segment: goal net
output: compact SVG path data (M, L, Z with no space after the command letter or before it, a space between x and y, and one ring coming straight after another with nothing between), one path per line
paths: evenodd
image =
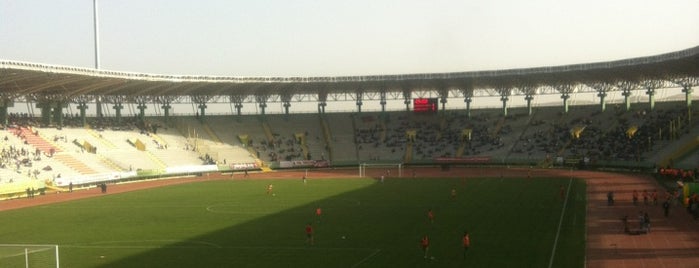
M21 244L0 244L0 267L13 267L36 268L59 268L59 258L58 245L43 245Z
M403 167L403 163L361 163L359 166L359 177L367 177L380 178L383 176L387 178L390 177L402 177Z

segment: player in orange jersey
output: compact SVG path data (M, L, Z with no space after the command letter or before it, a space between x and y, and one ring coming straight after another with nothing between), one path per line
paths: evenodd
M463 255L464 259L466 257L466 253L470 247L470 236L468 232L466 230L462 238L463 251Z
M316 216L319 223L321 221L322 211L323 210L319 207L317 207L315 211Z
M429 252L429 247L430 243L429 238L427 235L425 235L421 238L420 243L420 245L422 249L424 255L422 256L425 258L427 258L428 250Z

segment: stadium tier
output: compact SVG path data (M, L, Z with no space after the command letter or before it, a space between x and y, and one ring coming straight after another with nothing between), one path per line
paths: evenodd
M169 176L207 172L240 172L265 168L355 167L360 163L401 163L405 165L519 165L545 167L567 166L577 168L650 168L669 165L692 169L695 163L683 163L684 158L692 159L693 152L686 147L696 148L697 122L678 102L658 103L656 110L636 109L631 111L612 109L602 112L594 105L574 106L569 113L563 113L555 107L536 108L530 117L526 108L511 109L509 115L503 116L497 108L473 111L470 117L463 111L426 114L416 114L409 112L384 112L281 115L208 116L206 120L183 116L165 123L162 117L146 117L141 121L120 122L91 118L85 127L68 126L60 128L38 125L34 118L11 116L14 120L5 128L2 155L2 190L5 198L24 196L26 188L67 187L71 182L74 187L89 186L99 182L131 180L157 176Z

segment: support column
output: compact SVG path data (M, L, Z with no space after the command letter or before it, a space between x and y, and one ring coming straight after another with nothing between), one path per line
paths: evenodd
M529 115L531 116L533 112L532 108L532 104L531 103L533 99L533 96L531 94L527 94L526 96L525 94L525 99L527 103L528 116Z
M257 105L260 107L261 115L265 115L265 110L267 106L266 101L265 102L261 102Z
M258 106L260 109L260 115L263 117L261 118L265 118L266 112L267 103L266 102L268 98L268 96L264 94L257 94L256 96L255 94L255 99L258 104Z
M564 114L565 113L566 115L569 111L569 104L570 94L568 93L564 93L561 95L561 99L563 99Z
M145 110L147 109L147 105L143 102L139 102L141 103L138 103L137 107L139 111L139 119L142 120L145 118Z
M8 107L4 106L1 106L0 109L0 121L2 122L3 126L7 126L8 124Z
M327 105L327 95L328 95L327 91L323 90L322 89L319 93L318 98L319 103L318 104L318 113L321 114L325 114L325 108Z
M243 102L245 98L245 96L239 95L229 95L229 101L234 104L234 108L236 109L236 113L238 116L238 120L242 113L241 111L243 106Z
M191 95L190 98L192 102L197 104L197 108L200 110L197 113L198 118L197 118L200 122L204 122L206 119L206 108L208 108L209 107L205 104L213 98L211 96L203 95Z
M290 105L291 107L290 101L286 101L283 103L284 111L285 115L289 115L289 111Z
M63 126L63 121L64 117L63 112L63 107L65 106L64 102L60 101L54 101L54 104L52 108L53 116L53 122L55 122L59 128Z
M3 98L1 99L0 100L0 123L1 121L4 126L7 126L9 122L7 121L9 120L8 113L8 108L14 106L14 102L11 99L7 98Z
M655 89L649 88L647 88L647 90L645 93L648 95L649 99L649 107L650 111L653 111L654 109L655 104L655 100L654 96L656 92L655 93Z
M356 95L356 104L358 111L358 113L360 113L362 112L363 98L363 92L357 92Z
M501 100L503 104L502 108L503 114L503 116L507 116L508 111L507 110L507 101L509 100L508 96L506 96L502 95L500 100Z
M607 95L608 94L604 91L602 91L597 94L597 95L600 99L600 104L601 110L603 113L606 109L606 103L605 99Z
M634 83L629 81L621 81L617 83L617 87L622 90L622 96L624 96L626 111L630 111L631 102L630 97L632 93L632 89L633 90L638 86Z
M468 96L466 97L465 97L464 101L466 104L466 106L467 118L471 118L471 107L472 97Z
M692 85L687 84L683 86L682 92L685 93L685 97L687 112L688 132L692 127L692 97L691 97L693 90L691 86Z
M89 108L86 102L82 101L80 103L79 101L77 108L79 109L80 113L80 119L83 127L87 126L86 115L86 110Z
M36 104L36 107L40 109L41 119L41 124L47 126L52 124L53 123L52 116L52 103L49 101L44 100L46 101L41 101Z
M115 102L114 106L112 107L115 111L116 120L119 124L121 121L121 111L123 108L123 106L121 102Z
M601 112L605 112L606 110L606 102L607 92L613 89L613 85L611 83L604 81L596 81L598 82L593 82L587 83L587 86L596 90L597 91L597 95L600 99L600 106Z
M99 117L103 117L104 115L102 109L102 104L101 97L98 96L95 101L96 101L96 116Z
M206 109L208 107L205 102L201 102L203 103L199 103L197 107L199 108L199 117L200 121L203 121L205 119Z
M410 105L412 102L412 92L406 87L404 87L403 92L404 104L407 112L411 111L410 110Z
M646 80L642 82L643 87L646 89L646 94L648 95L649 99L649 105L650 111L654 111L656 89L661 88L664 84L664 82L660 80Z
M441 114L446 114L446 103L448 102L449 92L449 87L443 84L439 84L436 89L439 97L439 101L441 105Z
M325 108L327 105L328 104L324 101L318 103L318 110L319 114L325 114Z
M169 102L165 102L161 107L163 109L164 113L164 118L165 122L169 122L169 111L170 111L172 107Z
M623 89L622 94L623 97L624 95L625 103L625 109L626 111L630 111L630 107L631 103L630 102L631 90L629 89Z
M500 99L502 102L502 108L503 116L508 116L507 103L512 92L512 89L505 85L499 85L495 87L495 90L499 93L501 97Z
M686 107L691 108L692 104L692 98L691 96L693 92L691 85L687 84L685 85L683 85L683 87L682 92L686 94L685 95Z
M280 99L282 103L282 106L284 110L284 115L285 115L284 119L287 120L289 119L289 114L291 105L291 101L293 96L293 88L289 87L285 89L285 91L280 94Z
M386 93L385 91L381 91L380 94L380 98L381 112L384 113L385 111L385 107L387 103L386 98Z

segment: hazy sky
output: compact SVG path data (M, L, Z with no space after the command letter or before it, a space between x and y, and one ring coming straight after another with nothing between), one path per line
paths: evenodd
M223 0L98 0L101 69L166 74L189 74L239 76L323 76L475 71L595 62L653 55L699 46L699 0L596 0L574 1L556 0L500 1L400 0L392 1L370 0L337 1L325 0L251 0L245 1ZM93 0L0 0L0 59L5 59L94 68Z

